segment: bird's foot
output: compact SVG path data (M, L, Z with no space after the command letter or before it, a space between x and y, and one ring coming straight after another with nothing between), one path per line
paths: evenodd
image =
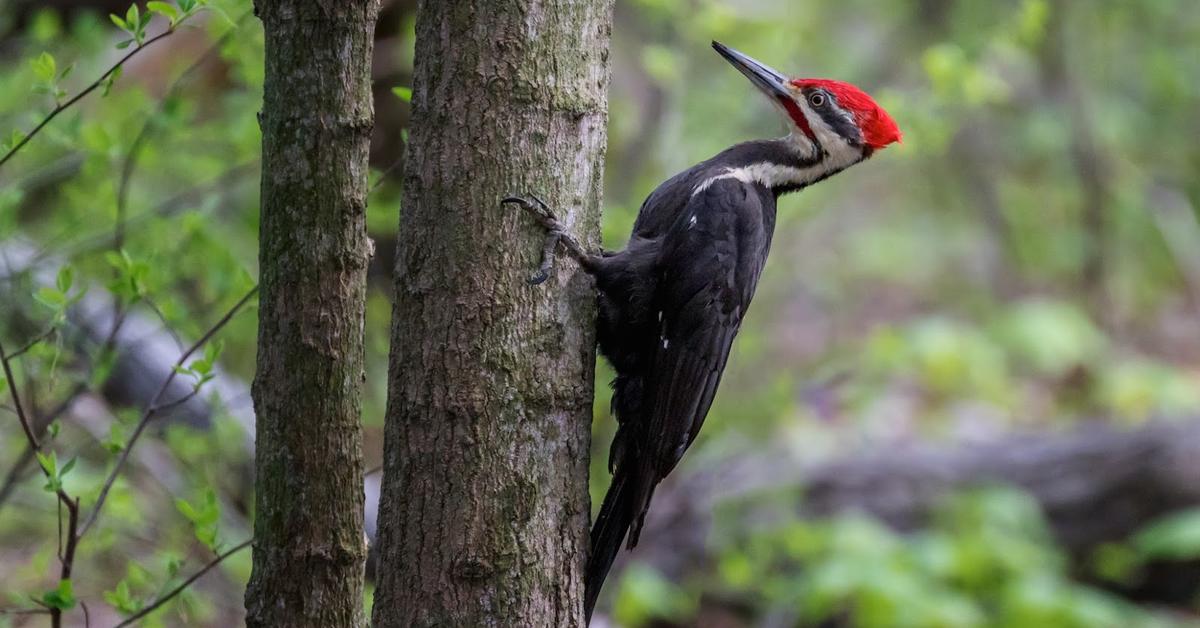
M586 270L590 270L592 266L591 256L586 253L581 245L568 233L564 224L558 220L553 211L537 196L530 194L526 196L510 196L503 199L500 204L515 204L535 218L546 229L547 234L542 253L542 260L537 270L526 281L531 285L539 285L548 279L553 269L556 249L559 243L563 244L569 254L577 260Z

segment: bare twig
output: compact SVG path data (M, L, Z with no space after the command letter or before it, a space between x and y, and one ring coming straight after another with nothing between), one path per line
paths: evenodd
M22 355L30 350L35 346L49 337L58 329L52 325L41 332L37 335L26 342L26 344L15 350L7 356L10 359L14 359Z
M98 516L115 481L129 457L130 451L136 443L153 417L166 407L159 402L178 373L174 368L163 382L158 391L147 406L130 438L113 468L110 472L99 494L90 514L77 535L81 537L91 528ZM215 324L198 340L182 354L175 364L176 367L182 367L186 361L232 319L236 314L258 291L257 285L244 296Z
M0 487L0 508L8 500L25 469L34 459L36 450L31 446L26 448L9 471ZM34 434L40 437L44 430L68 409L75 400L87 390L87 385L81 382L75 385L71 391L54 409L40 417L36 417L33 423Z
M0 342L0 359L14 408L21 426L30 445L33 450L40 450L40 443L32 428L21 402L17 383L12 371L9 357L5 352L2 342Z
M123 162L117 190L116 209L116 224L113 240L113 248L119 250L124 244L129 185L140 154L166 105L178 92L188 78L214 55L238 30L247 13L238 18L233 27L217 40L176 78L158 102L157 110L147 117L131 144Z
M175 29L171 28L147 40L141 45L133 49L115 63L97 79L70 99L58 105L31 131L27 134L0 158L0 168L8 161L48 124L60 114L102 85L107 78L134 56L154 43L174 33Z
M148 605L118 624L113 628L121 628L132 624L159 608L178 595L189 586L227 558L251 545L252 538L239 544L219 555L198 571L170 591L161 596Z

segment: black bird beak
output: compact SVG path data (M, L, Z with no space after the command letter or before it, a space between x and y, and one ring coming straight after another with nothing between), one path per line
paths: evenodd
M784 75L748 56L713 40L712 46L715 50L755 84L754 85L770 97L790 99L791 97L786 87L788 80Z

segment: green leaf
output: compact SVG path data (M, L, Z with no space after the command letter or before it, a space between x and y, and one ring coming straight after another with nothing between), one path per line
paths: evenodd
M59 271L56 278L56 285L59 291L64 294L68 293L73 283L73 269L69 266L63 266Z
M127 11L125 18L125 22L131 34L135 34L140 27L140 13L138 5L136 3L131 5Z
M62 487L61 474L58 468L57 454L53 451L48 454L44 454L40 452L35 453L40 464L45 471L47 476L47 480L43 487L45 491L52 493L59 491Z
M190 522L194 523L198 520L200 515L188 501L182 498L177 498L175 502L177 508Z
M47 474L53 477L57 475L57 457L55 452L52 451L48 454L37 452L36 455L37 459Z
M68 473L72 470L76 463L77 459L78 458L72 457L68 462L64 464L58 475L59 479L66 477Z
M70 579L61 579L56 589L47 592L43 595L42 602L49 607L61 610L70 610L75 606L76 600L73 594L73 587Z
M1188 560L1200 557L1200 508L1193 508L1162 517L1138 532L1133 539L1133 546L1142 556L1152 559Z
M42 286L34 295L36 300L54 310L60 310L66 305L67 301L66 295L54 288L47 286Z
M412 87L397 86L392 88L392 93L405 102L411 102L412 96Z
M123 70L123 66L117 66L102 82L102 91L101 96L104 97L108 96L114 83L122 74Z
M211 364L216 362L223 350L224 345L223 341L215 341L207 343L204 353L205 357L205 360Z
M124 615L129 615L141 610L142 606L140 602L133 598L130 592L129 584L126 579L122 579L113 590L103 592L104 600Z
M217 543L218 524L220 516L220 508L214 490L210 488L205 491L203 506L198 507L183 499L176 499L176 507L193 525L194 537L207 547L215 550Z
M57 72L56 62L53 56L47 52L42 52L32 63L32 67L35 75L42 83L49 83L53 81Z
M119 16L115 14L110 14L110 20L119 28L123 30L128 32L129 28L125 20Z
M108 438L102 442L103 447L112 454L120 453L124 449L125 443L125 429L121 424L114 422L110 426L110 430Z
M176 24L180 13L176 7L165 2L157 1L146 2L146 7L150 12L157 13L167 18L172 26Z

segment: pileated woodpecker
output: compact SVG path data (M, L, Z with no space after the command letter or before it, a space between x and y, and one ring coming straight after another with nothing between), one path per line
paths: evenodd
M600 589L625 536L629 549L635 546L656 485L674 468L697 435L714 398L733 341L748 308L768 254L774 228L777 198L841 172L902 137L894 121L873 99L852 84L826 79L790 79L744 54L713 41L713 48L747 77L784 114L789 132L784 138L740 143L662 183L642 204L626 249L616 252L590 253L568 234L550 210L538 198L506 197L534 215L549 232L542 265L529 282L538 283L547 279L558 243L595 279L599 295L598 344L616 372L611 405L619 424L608 463L613 479L591 531L591 553L586 569L585 612L589 620Z

